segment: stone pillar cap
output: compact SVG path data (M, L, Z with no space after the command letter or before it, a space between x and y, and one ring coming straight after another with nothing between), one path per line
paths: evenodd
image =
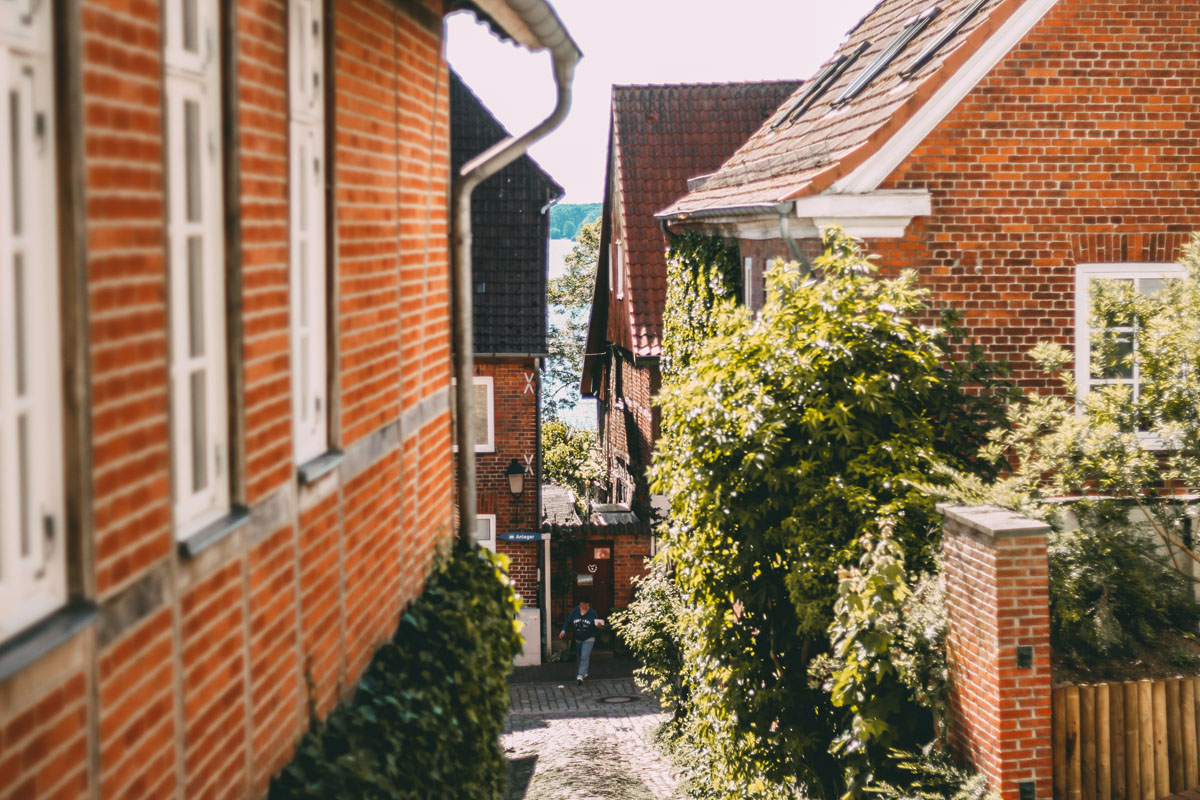
M998 537L1044 535L1051 531L1051 527L1046 523L1023 516L1009 509L993 505L973 506L942 503L935 506L945 519L987 536Z

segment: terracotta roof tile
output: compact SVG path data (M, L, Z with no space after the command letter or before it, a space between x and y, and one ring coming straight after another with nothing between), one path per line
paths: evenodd
M653 213L687 192L687 179L714 171L799 85L795 80L751 83L615 86L613 92L613 144L624 215L623 223L626 235L632 341L637 356L657 356L660 351L660 327L666 290L665 240Z
M793 102L791 98L734 153L709 180L678 201L660 206L659 217L678 216L709 210L772 205L795 196L819 192L878 149L947 79L962 62L978 35L994 30L1024 0L989 0L911 79L901 75L929 44L951 29L975 0L883 0L854 29L826 63L853 52L865 41L871 46L797 119L782 121ZM833 102L913 18L936 5L941 12L856 98L836 109Z

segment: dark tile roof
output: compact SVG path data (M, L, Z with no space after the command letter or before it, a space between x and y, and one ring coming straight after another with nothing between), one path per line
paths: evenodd
M688 179L714 170L799 86L797 81L714 84L615 86L613 90L610 168L615 158L628 249L626 259L629 278L629 311L633 348L637 356L657 356L660 352L660 329L666 290L665 238L653 213L686 192ZM611 213L610 190L606 191L605 214ZM607 253L601 253L601 266L607 265Z
M549 222L546 206L564 192L531 158L525 155L476 188L472 197L472 251L474 294L474 338L476 354L545 354L547 350L547 305L546 294ZM450 98L451 126L451 168L456 173L465 162L509 134L456 74L452 73Z
M786 122L787 112L803 91L798 91L704 183L677 201L665 203L657 209L661 218L700 212L770 205L802 195L819 193L879 150L953 74L1024 0L988 0L932 58L909 77L904 74L930 43L949 33L974 0L883 0L855 28L822 68L869 42L869 48L800 115ZM833 102L868 67L910 20L936 5L941 12L858 96L836 109Z

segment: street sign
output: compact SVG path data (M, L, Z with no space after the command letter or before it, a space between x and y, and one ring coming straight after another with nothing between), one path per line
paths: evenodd
M503 541L512 542L533 542L542 540L543 534L539 532L515 531L510 531L498 534L498 538Z

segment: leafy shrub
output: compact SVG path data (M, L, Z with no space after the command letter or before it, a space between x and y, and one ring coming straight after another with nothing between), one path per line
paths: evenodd
M832 669L825 687L835 708L846 709L831 750L842 762L846 787L844 798L860 798L865 789L881 779L894 777L888 757L894 747L930 739L933 733L928 714L911 702L910 694L896 657L905 602L910 598L904 554L891 539L891 524L884 522L878 537L863 536L860 568L842 571L834 620L830 628Z
M870 794L883 800L999 800L999 796L989 790L985 776L956 765L945 753L928 746L919 752L893 751L892 758L901 777L898 784L883 782L871 788Z
M634 674L639 685L655 693L665 709L677 720L685 716L688 694L684 669L685 640L689 627L688 611L679 588L672 580L663 564L654 562L649 573L637 580L633 601L627 609L610 614L611 627L641 664Z
M895 519L894 541L917 571L932 565L940 527L931 498L911 486L945 461L969 470L996 406L989 392L966 390L986 370L956 366L953 329L918 325L927 300L911 273L881 281L855 241L834 227L826 232L825 254L813 262L823 279L805 279L796 269L776 265L767 275L767 300L759 318L723 302L714 305L711 339L664 385L662 434L655 459L655 490L671 498L670 521L664 528L663 557L672 563L693 624L685 650L689 738L709 753L713 782L728 797L765 797L777 787L797 785L811 796L833 797L840 793L843 770L829 752L837 717L824 694L806 681L809 662L828 647L827 629L833 618L837 567L857 558L857 538L883 516Z
M1155 546L1155 540L1129 523L1127 506L1122 514L1120 506L1101 514L1086 512L1097 504L1077 504L1075 508L1083 514L1083 529L1050 534L1049 563L1052 641L1056 655L1088 661L1122 658L1134 654L1139 646L1154 645L1166 633L1194 635L1200 612L1192 591L1192 580L1180 573Z
M292 762L272 781L271 798L393 798L419 800L498 799L503 796L506 762L498 742L510 702L506 680L522 642L515 618L520 606L505 572L508 558L457 545L451 555L438 562L422 594L407 608L392 639L377 650L350 703L337 708L326 721L313 720L310 731L301 739Z

